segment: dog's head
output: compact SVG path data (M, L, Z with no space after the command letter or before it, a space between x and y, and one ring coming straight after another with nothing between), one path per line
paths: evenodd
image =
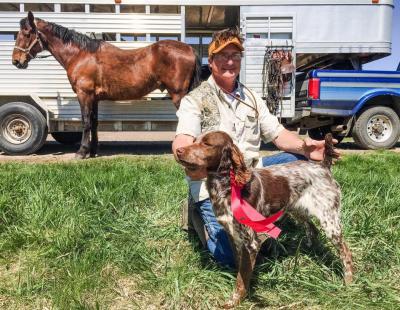
M243 156L239 149L233 142L231 138L227 133L220 131L213 131L200 136L196 139L192 145L180 148L176 151L179 162L189 170L205 169L209 172L214 172L224 174L229 173L231 169L233 170L237 183L243 184L247 183L250 178L250 173L246 167Z

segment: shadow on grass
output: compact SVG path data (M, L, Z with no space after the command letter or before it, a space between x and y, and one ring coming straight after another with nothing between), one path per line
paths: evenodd
M249 299L253 302L262 307L268 305L264 299L258 297L251 288L259 285L259 275L262 273L268 273L276 262L281 262L290 257L295 257L299 255L305 255L316 261L318 265L323 265L339 276L343 278L343 267L338 252L332 250L328 246L330 241L326 239L323 231L319 229L319 233L316 239L312 241L312 245L308 247L305 231L305 227L296 223L293 219L286 217L279 223L283 236L282 241L278 241L271 239L267 239L264 243L259 253L250 289ZM272 288L280 283L270 283Z
M252 279L250 288L249 301L257 303L257 306L267 306L264 299L258 297L252 288L259 285L259 274L270 272L276 262L282 262L289 257L295 257L299 255L307 255L319 265L324 265L333 272L341 277L343 276L342 271L342 264L338 253L332 251L329 245L329 240L325 239L323 231L319 230L319 234L310 247L306 243L305 227L296 223L291 217L286 217L278 224L282 231L281 240L277 241L273 239L267 239L264 243L258 255L256 265ZM195 231L188 231L188 239L194 251L198 252L200 255L201 264L204 269L211 269L210 267L215 265L212 261L212 256L203 247L201 242ZM222 270L232 273L235 277L238 271L224 267L218 266ZM270 282L271 287L280 284Z

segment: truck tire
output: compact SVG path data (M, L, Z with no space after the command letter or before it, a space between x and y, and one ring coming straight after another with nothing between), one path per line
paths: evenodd
M323 127L313 128L308 130L308 134L311 139L318 140L324 140L327 133L332 133L332 135L334 139L338 140L338 144L339 143L344 139L344 136L341 136L336 133L333 133L330 128L330 126L321 126Z
M399 117L393 109L385 106L374 106L363 110L357 117L353 129L352 135L356 144L362 148L369 149L384 149L393 147L399 139L400 133L400 122Z
M54 132L50 134L52 135L52 137L58 142L62 144L68 145L72 145L76 144L80 142L82 138L82 132Z
M0 107L0 149L10 155L24 155L33 153L42 147L47 137L47 127L45 118L37 108L29 104L21 102L15 102L11 103L8 103Z

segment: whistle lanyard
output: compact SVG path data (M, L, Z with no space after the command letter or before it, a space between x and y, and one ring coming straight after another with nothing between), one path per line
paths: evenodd
M257 107L257 102L252 92L243 84L238 81L237 80L238 86L239 84L242 88L246 89L251 96L252 97L251 99L254 105L254 106L251 105L243 100L239 97L238 96L234 96L232 93L226 91L226 90L219 86L219 87L221 89L217 90L218 97L221 99L219 100L225 100L223 97L224 93L225 94L238 101L238 102L243 104L251 109L255 111L255 117L258 123L258 119L259 113Z

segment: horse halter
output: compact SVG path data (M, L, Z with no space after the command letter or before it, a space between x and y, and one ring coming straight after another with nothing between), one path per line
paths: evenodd
M36 37L29 46L29 47L25 49L20 47L16 46L13 48L19 50L27 54L32 58L30 59L34 59L37 57L38 53L42 52L44 49L43 44L40 38L40 33L38 30L34 33L36 33ZM41 52L40 50L34 57L31 53L31 49L38 43L39 43L41 48Z

